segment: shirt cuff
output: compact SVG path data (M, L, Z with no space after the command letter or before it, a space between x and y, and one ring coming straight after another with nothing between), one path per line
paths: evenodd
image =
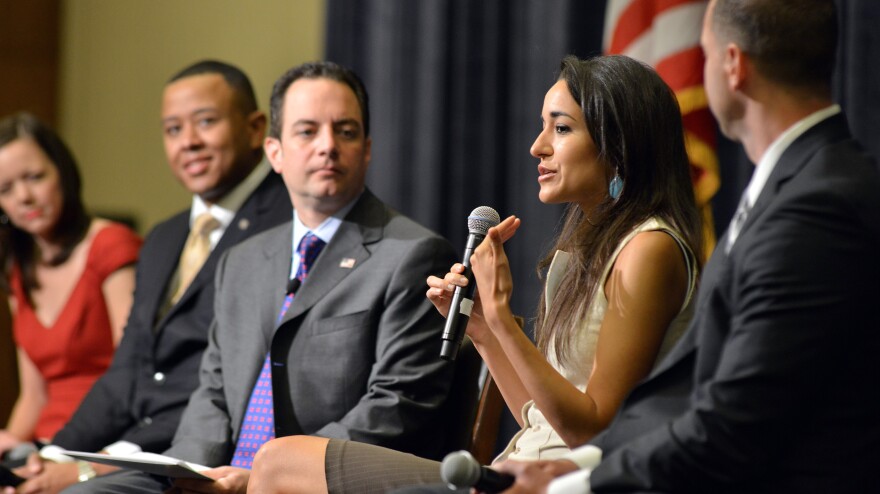
M49 444L40 449L39 454L42 459L59 463L67 463L75 461L75 459L65 454L67 450L59 446ZM118 441L102 449L103 452L110 455L129 455L142 451L139 445L126 441Z
M594 468L601 462L602 456L602 450L596 446L588 444L577 448L571 451L564 456L564 458L576 464L579 468L592 470Z
M69 463L75 461L72 457L65 455L66 450L58 446L49 444L43 447L39 450L39 455L42 459L55 462L56 463Z
M109 455L129 455L140 452L142 451L141 447L134 443L126 441L118 441L103 448L103 452Z
M547 494L592 494L589 481L591 470L587 469L582 469L554 479L549 485L547 490Z

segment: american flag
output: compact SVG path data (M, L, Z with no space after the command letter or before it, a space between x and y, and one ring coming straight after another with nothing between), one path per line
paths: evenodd
M706 257L715 246L714 224L710 201L719 188L720 182L716 149L716 126L709 109L703 85L703 54L699 44L702 21L708 2L703 0L608 0L603 45L605 53L626 55L651 65L674 91L681 107L688 155L690 161L696 201L703 215Z

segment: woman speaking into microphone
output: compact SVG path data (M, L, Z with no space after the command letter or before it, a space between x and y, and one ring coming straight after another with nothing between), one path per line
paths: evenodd
M481 355L521 428L498 459L554 459L585 443L609 424L626 395L661 359L687 327L700 264L701 225L693 194L679 108L673 92L650 67L624 56L607 56L584 60L568 56L562 61L559 78L546 93L541 114L542 127L530 150L536 159L540 202L569 205L553 246L537 266L546 275L534 329L537 345L533 344L518 324L509 304L514 284L503 243L512 239L522 222L513 215L489 230L470 260L478 291L466 330ZM248 492L383 492L404 485L440 482L440 463L374 446L333 439L296 436L270 441L257 456ZM429 277L427 296L445 316L455 289L467 285L462 264L454 264L443 278Z

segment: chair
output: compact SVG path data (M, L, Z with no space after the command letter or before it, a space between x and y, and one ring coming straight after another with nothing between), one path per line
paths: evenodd
M451 417L455 426L451 427L443 449L443 454L459 450L467 450L482 464L490 464L494 456L495 448L499 433L501 417L505 406L503 398L497 385L484 365L480 356L470 339L465 337L456 359L452 388L443 412L445 417Z
M468 450L481 465L489 465L493 459L500 429L500 424L502 413L505 407L505 403L498 387L490 373L486 371L484 380L471 434Z

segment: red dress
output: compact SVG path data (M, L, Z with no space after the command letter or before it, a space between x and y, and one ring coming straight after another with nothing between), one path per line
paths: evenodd
M111 223L96 234L90 247L84 271L54 324L47 328L40 322L25 296L18 266L12 268L11 285L17 308L13 323L13 334L18 348L23 349L39 371L46 383L47 401L41 412L34 434L35 439L50 439L69 419L93 384L110 365L114 350L111 325L101 286L106 278L118 269L136 261L142 241L134 232L121 224Z

